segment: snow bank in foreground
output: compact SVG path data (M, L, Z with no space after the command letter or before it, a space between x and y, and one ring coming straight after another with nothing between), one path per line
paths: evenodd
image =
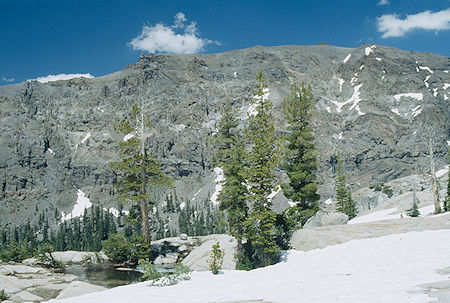
M450 266L450 260L444 252L450 250L450 241L442 241L450 238L450 230L439 230L435 231L412 232L371 239L355 240L342 244L307 252L297 251L290 251L286 262L248 272L242 271L224 271L224 274L214 276L208 272L196 272L192 274L192 279L170 287L148 287L146 282L117 288L59 301L54 300L50 302L82 303L115 302L188 302L221 302L245 300L262 300L272 302L335 302L416 302L429 302L431 298L420 292L418 285L446 280L445 276L437 274L436 270Z

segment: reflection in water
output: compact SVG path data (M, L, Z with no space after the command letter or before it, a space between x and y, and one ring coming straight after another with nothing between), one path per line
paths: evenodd
M80 280L93 284L103 286L109 288L131 284L132 283L141 282L141 273L137 271L120 271L113 268L92 268L86 267L79 265L69 265L65 267L65 274L72 274L80 277Z

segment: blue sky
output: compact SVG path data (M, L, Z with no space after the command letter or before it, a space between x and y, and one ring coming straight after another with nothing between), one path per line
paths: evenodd
M306 45L324 42L338 46L357 47L364 43L382 44L408 50L430 52L450 56L450 0L444 0L309 0L285 1L245 0L237 1L191 0L183 1L167 0L163 1L141 0L0 0L0 85L16 83L49 75L84 73L99 76L120 70L128 64L135 64L141 52L214 53L260 45L269 46L293 44Z

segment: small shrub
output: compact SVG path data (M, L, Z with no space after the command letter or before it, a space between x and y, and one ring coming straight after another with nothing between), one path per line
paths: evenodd
M407 210L406 214L411 217L417 217L421 214L420 213L418 209L417 203L414 202L412 208Z
M12 261L17 262L21 262L29 256L26 249L22 248L17 242L13 241L5 248L2 249L0 253L0 259L7 262Z
M9 299L9 295L6 294L4 290L0 290L0 301L4 301Z
M393 196L393 191L392 187L388 186L383 186L382 191L384 193L390 198Z
M382 191L383 185L384 184L379 184L377 185L376 185L372 187L374 191Z
M209 267L212 273L214 274L218 274L218 273L221 268L223 261L224 254L223 250L220 249L220 245L218 241L216 244L212 246L212 250L208 261Z
M47 243L44 243L40 249L38 255L38 257L39 263L45 267L54 268L63 268L64 264L60 261L59 260L55 260L51 253L55 251L55 250L53 246Z
M123 234L112 234L107 240L103 242L103 248L106 254L110 260L114 263L124 263L137 264L138 260L147 258L149 253L149 249L148 244L144 241L142 236L137 236L133 235L131 238L127 237Z
M180 263L176 264L175 268L173 273L163 273L159 272L153 264L147 260L142 259L138 261L143 273L142 280L151 282L150 285L159 287L175 285L181 281L190 279L190 275L191 271L188 267Z

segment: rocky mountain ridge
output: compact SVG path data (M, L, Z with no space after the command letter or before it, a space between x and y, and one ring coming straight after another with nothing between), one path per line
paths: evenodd
M218 189L214 181L220 178L211 161L214 150L209 139L220 117L220 103L230 97L238 109L242 127L246 122L256 72L261 68L268 79L276 126L281 135L286 127L281 112L281 102L288 94L291 83L305 82L311 85L317 105L313 120L319 164L318 178L322 200L332 197L334 188L333 179L337 153L340 152L353 190L372 184L383 183L403 176L428 173L428 138L432 137L438 169L444 166L450 138L449 76L450 58L433 54L409 52L378 45L364 45L357 49L320 45L306 46L255 47L218 54L190 55L142 55L137 63L115 73L92 79L80 78L43 84L35 81L0 87L0 205L4 211L0 215L0 226L33 218L38 210L71 212L79 189L94 203L101 203L105 208L116 207L114 183L116 177L107 164L117 157L117 144L124 136L113 131L113 124L125 117L133 103L142 103L152 122L146 145L161 159L165 171L175 178L175 192L182 201L197 203L210 199ZM280 180L286 177L280 169Z

